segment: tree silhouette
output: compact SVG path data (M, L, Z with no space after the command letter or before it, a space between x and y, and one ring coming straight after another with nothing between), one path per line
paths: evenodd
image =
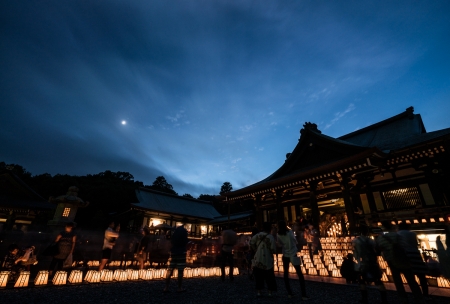
M182 197L193 198L193 196L187 193L186 193L181 196L184 196Z
M173 190L173 186L167 182L164 176L158 176L153 183L151 188L159 191L176 195L179 195Z
M221 195L225 193L230 192L234 189L233 188L230 182L224 182L222 186L221 187L220 193Z

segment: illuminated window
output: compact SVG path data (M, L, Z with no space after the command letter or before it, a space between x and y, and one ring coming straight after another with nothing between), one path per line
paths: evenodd
M70 208L64 208L64 210L62 216L64 217L68 217L70 213Z

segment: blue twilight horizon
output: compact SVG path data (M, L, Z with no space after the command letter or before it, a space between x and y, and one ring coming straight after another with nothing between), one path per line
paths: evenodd
M0 5L1 26L0 113L0 161L19 164L35 175L44 173L82 175L106 171L128 171L145 184L150 184L162 174L179 194L217 194L226 180L237 190L267 177L283 164L286 154L295 148L304 122L314 122L325 135L337 137L395 115L412 105L421 116L428 132L450 127L448 116L450 112L450 1L258 1L234 0L202 1L94 1L76 0L22 1L3 1Z

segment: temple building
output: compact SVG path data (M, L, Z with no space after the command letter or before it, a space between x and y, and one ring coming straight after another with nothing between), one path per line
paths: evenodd
M312 123L305 123L300 132L300 138L292 153L288 153L282 166L268 177L250 186L223 194L228 203L239 203L251 199L256 209L256 219L259 226L264 221L275 222L282 219L292 222L299 217L305 218L319 226L322 236L341 236L352 234L362 222L374 227L381 226L381 220L389 220L396 224L404 221L411 224L414 230L437 234L449 219L450 209L450 128L427 133L420 114L415 114L412 106L403 112L387 119L337 138L325 135Z

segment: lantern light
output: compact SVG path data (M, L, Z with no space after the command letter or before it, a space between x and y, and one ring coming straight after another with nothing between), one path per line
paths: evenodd
M112 282L113 278L113 271L108 269L103 269L100 274L100 281L103 282Z
M100 283L100 272L95 270L89 270L86 275L85 277L85 281L87 281L89 283Z
M21 271L17 280L14 286L15 287L27 287L28 285L30 274L30 272L28 271Z
M1 271L0 274L0 287L6 287L10 273L12 272L9 271Z
M65 285L67 280L67 272L65 271L57 271L54 276L52 281L53 285Z
M71 284L78 284L82 283L83 272L80 270L72 270L69 276L68 281Z
M47 285L48 282L49 272L45 270L43 271L39 271L34 280L34 285L37 286L43 286Z
M127 272L121 269L117 269L116 271L115 269L113 276L113 280L118 281L127 281Z

